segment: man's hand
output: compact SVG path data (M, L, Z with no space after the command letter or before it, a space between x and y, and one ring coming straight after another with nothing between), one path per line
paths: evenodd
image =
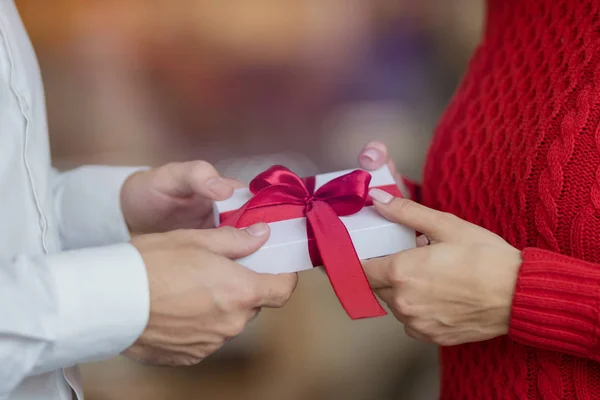
M364 268L369 280L376 293L389 307L398 320L402 322L408 335L421 340L445 346L485 340L507 334L512 300L522 256L519 251L491 232L452 215L433 210L406 199L393 198L390 194L373 188L369 194L374 198L377 210L388 219L412 228L425 234L417 239L418 248L364 262Z
M226 199L232 195L234 189L244 185L234 180L221 177L212 165L203 161L191 161L193 162L172 163L156 168L135 173L126 180L121 191L121 205L124 217L133 236L140 234L163 232L178 229L205 228L213 227L212 212L212 201Z
M221 347L225 342L241 333L247 323L264 307L276 308L284 305L292 294L297 282L297 274L272 275L255 273L230 260L252 254L268 239L268 224L258 224L243 230L224 228L205 230L183 230L160 234L142 235L133 239L132 243L140 252L147 268L150 290L150 318L145 331L133 346L123 353L128 357L141 362L162 365L179 366L196 364Z

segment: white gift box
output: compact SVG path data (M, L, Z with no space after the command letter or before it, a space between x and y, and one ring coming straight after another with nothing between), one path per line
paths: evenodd
M270 236L266 243L256 252L236 261L252 270L261 273L283 273L296 272L310 269L314 267L309 256L306 226L306 218L297 218L269 223L270 229ZM416 243L415 231L406 227L391 222L383 217L371 206L367 206L357 213L352 215L339 217L348 231L359 258L363 260L387 255L415 247ZM254 196L248 188L236 189L234 193L228 200L214 202L214 216L216 227L220 224L220 214L238 209ZM370 172L372 177L370 184L370 188L395 184L394 179L387 166L378 170ZM315 190L331 180L354 171L347 170L317 175L315 179Z

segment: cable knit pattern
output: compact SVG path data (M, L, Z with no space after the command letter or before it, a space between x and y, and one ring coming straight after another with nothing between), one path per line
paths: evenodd
M469 65L468 71L439 125L429 152L420 194L424 205L452 213L497 233L524 253L513 305L509 337L441 349L442 381L442 398L451 400L490 399L600 399L600 332L599 319L600 295L600 0L488 0L486 32Z

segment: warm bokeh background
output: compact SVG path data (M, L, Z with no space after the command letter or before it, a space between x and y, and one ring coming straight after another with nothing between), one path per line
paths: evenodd
M171 160L204 159L215 163L223 173L246 180L273 163L283 163L302 175L354 167L357 152L367 140L378 138L388 142L402 172L417 180L433 128L450 97L479 38L483 11L480 0L191 0L16 0L38 53L46 87L53 156L57 167L66 168L85 163L156 165ZM86 390L90 400L227 399L272 400L369 400L432 399L437 393L435 349L405 338L401 325L391 318L351 322L338 304L323 273L312 271L303 273L297 293L285 309L263 313L242 336L196 368L164 369L138 366L121 358L83 367Z

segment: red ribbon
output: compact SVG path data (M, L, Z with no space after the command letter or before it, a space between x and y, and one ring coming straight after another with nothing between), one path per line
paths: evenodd
M249 187L254 196L239 209L221 214L221 226L246 227L258 222L273 222L290 219L306 217L309 252L313 265L323 265L333 288L344 309L352 319L368 318L386 315L371 289L348 232L339 217L358 213L364 206L372 204L368 196L371 175L367 171L357 170L332 180L315 191L315 177L302 179L283 166L273 166L253 179ZM395 185L379 187L395 195L400 195Z

